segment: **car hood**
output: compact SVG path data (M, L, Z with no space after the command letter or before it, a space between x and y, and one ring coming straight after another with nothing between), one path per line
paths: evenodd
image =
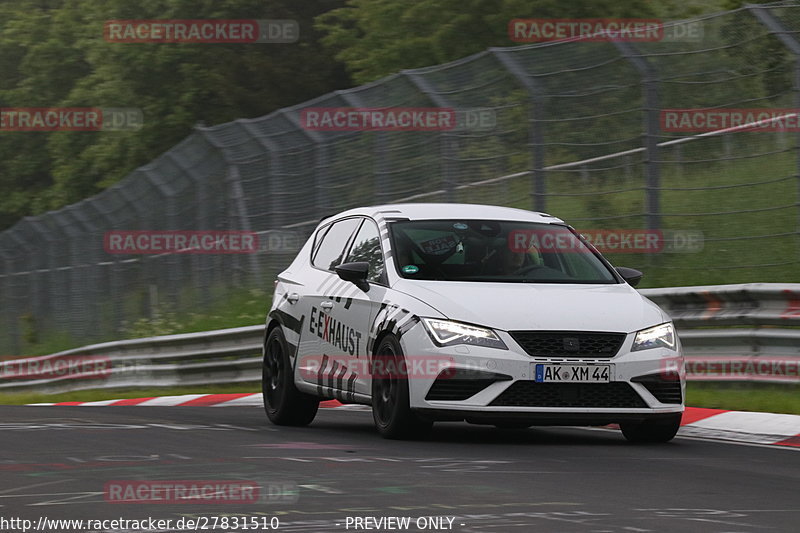
M502 330L570 330L623 332L630 333L668 320L667 315L653 303L642 296L628 284L555 284L417 281L402 279L392 288L426 303L450 319L486 326Z

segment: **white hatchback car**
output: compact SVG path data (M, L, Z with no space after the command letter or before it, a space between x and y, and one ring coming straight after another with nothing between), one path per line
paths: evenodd
M551 215L510 208L465 204L399 204L354 209L323 219L290 266L278 276L264 340L263 395L267 416L278 425L307 425L314 419L321 399L371 405L376 428L387 438L409 438L430 429L434 421L461 421L513 429L538 425L603 425L618 423L628 441L666 442L676 435L683 410L684 382L682 348L667 314L632 288L642 276L637 270L613 267L571 227Z

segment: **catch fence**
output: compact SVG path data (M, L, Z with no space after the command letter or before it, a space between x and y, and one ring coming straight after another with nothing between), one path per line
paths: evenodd
M166 309L180 313L212 309L225 302L233 291L259 288L269 294L274 273L286 266L321 216L355 206L406 201L486 203L546 211L583 230L648 230L664 232L666 246L658 253L610 253L613 263L645 270L644 287L797 280L800 262L800 142L796 128L720 129L705 133L668 131L665 112L675 109L800 109L800 3L786 2L748 7L672 24L666 29L692 28L691 36L651 42L590 42L579 40L494 48L451 63L405 71L354 89L338 91L263 117L196 129L186 140L98 195L59 210L23 220L0 235L0 351L18 355L40 340L61 334L82 342L120 338L136 319L156 317ZM133 230L254 231L261 237L256 254L109 254L104 239L107 232ZM442 131L320 131L302 127L301 112L311 108L399 108L443 108L455 110L460 126Z

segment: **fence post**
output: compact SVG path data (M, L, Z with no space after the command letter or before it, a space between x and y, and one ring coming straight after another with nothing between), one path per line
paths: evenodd
M544 130L545 107L544 92L540 82L533 77L528 75L518 61L504 48L490 48L489 51L511 75L515 77L526 89L530 98L530 107L529 117L530 127L529 134L532 151L531 163L532 167L532 184L533 210L541 212L546 211L546 188Z
M33 313L37 320L41 333L46 334L48 329L55 329L52 315L53 309L49 304L54 291L53 282L53 273L55 269L55 263L53 253L53 246L56 241L48 230L41 217L26 217L25 219L39 236L43 245L36 253L42 261L40 270L33 274L37 287L35 295L32 299Z
M164 208L162 212L164 215L165 227L157 228L160 231L169 231L176 230L178 227L176 216L177 212L176 197L175 191L162 179L156 175L153 169L154 162L147 166L141 168L136 171L143 174L148 180L161 194L164 198ZM180 259L178 255L170 252L165 259L168 266L166 270L167 288L168 299L173 310L180 308L180 301L181 293L179 285L181 278L181 270Z
M628 42L620 41L614 41L613 43L621 54L639 71L643 86L645 105L644 121L646 176L646 206L647 228L651 230L661 229L659 141L660 131L660 108L658 84L658 73L654 66L644 58L640 52Z
M205 189L203 180L199 177L185 161L183 155L177 155L174 149L163 154L190 179L194 189L195 219L193 227L182 229L207 230L213 229L207 224L208 219L207 206L204 195ZM192 253L189 259L190 266L186 275L189 279L189 284L194 290L189 296L193 301L183 307L195 307L199 304L206 309L210 303L209 288L202 278L205 270L203 254ZM190 139L197 139L199 136L191 136Z
M280 150L277 144L266 136L260 134L252 120L243 119L233 122L243 130L245 134L262 147L265 153L267 171L264 177L267 192L265 201L268 213L266 228L258 228L259 239L260 240L258 258L262 265L266 265L266 271L270 273L274 272L275 266L272 261L269 249L261 246L261 237L270 238L264 231L279 228L287 223L280 209L281 200L278 194L277 180L282 178L280 171L282 165ZM219 145L209 132L199 130L205 135L208 142L219 149L229 166L234 165L221 145Z
M114 279L116 260L109 260L103 245L105 232L113 227L114 221L104 209L99 196L86 200L86 211L92 210L98 217L91 217L96 221L92 224L93 230L87 251L87 256L91 257L95 283L91 285L94 292L95 318L93 319L96 326L93 334L102 337L115 334L118 329L122 312L120 308L124 303L123 299L118 297L114 291ZM104 191L103 195L108 195L108 191ZM104 329L103 325L108 325L108 329Z
M331 208L328 201L329 196L323 193L324 185L328 178L329 159L328 148L323 135L316 131L305 129L295 113L290 113L285 109L281 109L277 113L284 116L297 130L313 144L315 157L314 171L314 175L313 179L315 192L314 197L314 201L316 213L323 214L328 213Z
M278 207L280 203L275 187L276 175L275 169L280 167L280 158L278 146L271 140L263 136L258 134L251 122L247 120L237 120L235 122L246 134L263 147L267 154L268 158L269 173L265 178L267 181L267 186L269 199L269 227L264 229L273 229L281 226L285 223L283 217L279 215ZM223 147L220 146L209 132L203 129L197 129L212 146L224 152ZM229 165L233 164L226 154L224 156Z
M381 205L386 203L386 199L391 198L391 193L385 191L389 184L386 177L388 173L387 156L387 141L386 132L380 130L372 132L374 141L373 149L374 151L374 182L373 182L375 202L376 205ZM369 107L357 93L343 90L333 92L350 106L356 108L365 108Z
M44 296L45 292L39 278L42 265L38 262L43 259L42 254L36 252L44 248L37 245L28 233L31 228L35 229L30 222L31 217L25 217L20 223L9 230L8 236L14 243L14 248L21 252L20 257L26 257L26 262L23 273L18 273L17 277L23 285L24 302L22 307L17 307L16 320L22 324L23 317L27 317L28 325L42 322L42 318L39 314L39 305ZM28 341L21 335L23 349Z
M442 171L443 182L445 193L445 200L452 203L455 199L455 178L452 167L456 152L454 144L455 140L452 135L444 130L440 132ZM404 70L400 73L407 78L416 88L433 102L437 106L441 108L450 108L456 110L445 97L435 92L426 78L411 70Z
M19 355L21 350L19 327L15 305L15 297L13 283L13 265L10 253L7 248L0 248L0 258L2 258L2 267L3 275L1 276L3 284L2 297L6 326L8 345L12 351L12 355Z
M252 232L252 227L249 219L245 202L245 198L241 184L240 172L238 166L234 164L229 166L227 177L230 189L231 200L233 201L234 211L239 221L238 225L238 229L248 232ZM250 273L258 280L260 271L256 255L257 251L249 254L249 261Z
M133 292L126 292L126 287L121 278L115 298L125 302L139 298L141 316L150 316L151 310L149 310L147 303L147 297L142 291L150 281L147 275L148 268L143 255L139 255L131 259L124 260L115 259L115 265L119 271L122 263L128 264L137 263L138 265L137 271L135 276L131 276L139 282L137 291ZM143 229L142 223L147 219L146 212L142 209L141 204L136 198L132 197L128 190L125 186L119 186L116 190L124 200L129 208L134 212L137 223L136 228L130 227L124 229L131 230L135 229L139 230ZM125 320L126 315L123 309L120 325L120 327ZM134 310L133 319L139 318Z
M785 27L783 23L770 12L768 7L760 5L746 4L746 9L763 25L767 28L769 32L776 36L780 41L794 56L793 88L795 104L795 109L800 109L800 42L794 37L795 33L791 30ZM796 203L798 207L796 232L798 237L798 254L800 254L800 132L795 134L796 166L796 178L797 182L796 197Z

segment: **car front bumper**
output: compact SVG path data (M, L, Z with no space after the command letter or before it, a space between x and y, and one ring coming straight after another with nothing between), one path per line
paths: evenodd
M634 334L627 335L617 355L611 358L533 357L527 354L507 332L497 331L509 350L463 345L440 347L433 344L423 327L419 326L407 332L401 340L409 365L413 365L415 359L446 362L448 374L442 375L434 364L426 367L428 372L409 372L410 407L423 416L436 420L465 420L476 423L519 422L547 425L594 425L674 416L684 410L685 385L682 352L679 344L676 351L662 348L631 352ZM535 364L609 365L610 383L538 383L534 380Z

